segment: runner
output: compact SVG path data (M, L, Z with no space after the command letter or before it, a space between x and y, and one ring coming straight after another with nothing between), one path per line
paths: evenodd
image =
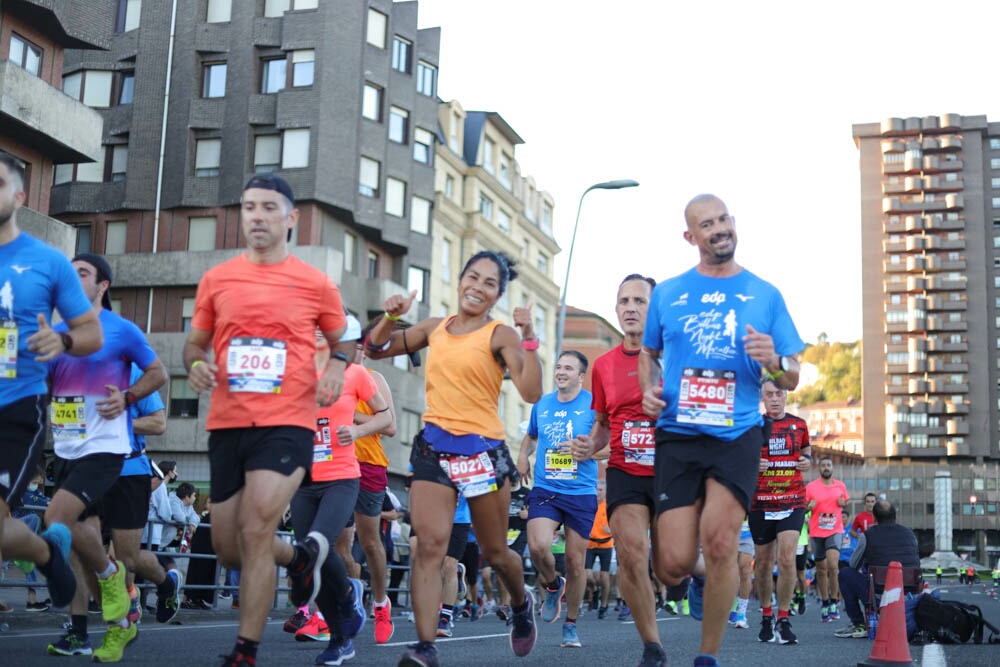
M640 667L655 667L666 664L666 655L661 644L656 620L653 586L649 576L650 536L655 544L658 530L654 523L655 497L653 488L654 460L652 422L643 412L640 386L636 380L642 336L650 297L655 281L639 274L629 274L620 284L617 295L616 314L625 337L622 344L599 357L594 364L592 379L594 418L594 426L590 433L577 435L572 445L574 459L580 462L593 458L608 458L607 481L607 509L619 564L618 587L626 604L618 618L623 621L631 615L644 646Z
M738 575L739 573L737 596L735 607L730 613L729 624L738 629L748 629L749 625L746 615L750 596L753 588L753 580L754 542L748 519L744 519L741 525L737 559ZM760 597L761 605L770 607L770 597Z
M45 513L46 524L59 523L69 526L73 534L73 550L83 570L77 570L79 580L87 570L96 574L99 584L103 619L110 625L98 650L91 651L87 627L88 597L86 587L79 587L71 605L72 626L62 638L48 645L49 655L93 655L96 662L119 662L125 647L138 633L134 622L127 616L131 605L124 562L110 559L102 541L99 514L102 499L117 505L107 507L111 527L120 529L138 526L137 539L146 520L149 497L144 498L145 505L134 505L142 493L140 484L130 485L130 494L108 493L118 485L126 457L131 451L128 407L164 386L168 374L138 327L111 311L110 288L113 274L104 257L87 253L76 256L72 263L95 314L100 318L105 343L100 350L83 358L61 355L48 364L52 398L50 421L56 457L55 476L56 491ZM138 380L131 382L132 363L144 370ZM58 333L66 330L64 323L54 327Z
M446 318L429 318L406 330L391 332L393 323L409 310L416 295L390 297L385 304L386 315L373 330L367 348L373 358L412 353L429 346L426 370L426 395L425 428L415 437L410 458L414 468L411 496L411 518L419 537L411 574L419 642L410 646L398 664L425 667L437 664L435 604L442 598L440 572L451 528L451 512L458 492L468 498L473 524L482 551L512 595L511 646L515 656L525 656L532 650L536 637L532 599L525 595L522 560L507 547L506 538L511 485L519 478L504 439L504 426L497 414L497 403L505 369L524 400L533 403L541 397L541 365L536 354L539 343L533 328L532 304L512 309L514 325L522 330L523 341L514 329L493 319L489 313L517 274L510 259L501 253L483 251L470 258L460 275L458 293L460 301L459 314Z
M833 460L828 456L822 456L818 462L820 477L806 485L807 508L812 512L809 525L810 546L816 566L816 586L821 605L821 618L824 623L840 619L839 610L838 566L839 555L844 529L841 510L849 502L849 495L843 482L833 478Z
M772 381L764 381L761 393L765 410L764 441L761 449L757 487L749 517L750 526L756 548L756 578L759 598L763 607L761 629L758 637L760 641L787 644L798 643L789 619L796 578L796 549L805 514L805 485L801 474L812 465L811 448L806 421L785 412L787 392ZM772 582L771 571L776 559L778 568L777 588L778 612L775 620L772 607Z
M240 623L236 645L223 664L235 667L254 665L275 589L275 563L287 567L292 583L289 600L297 606L314 600L321 583L319 571L330 547L321 533L310 534L293 547L274 535L282 515L311 465L318 405L329 406L340 395L353 341L336 348L318 383L315 372L315 331L318 326L331 347L337 346L346 324L339 291L329 276L289 254L287 243L299 214L290 185L272 174L252 176L241 197L241 228L248 244L247 252L207 271L199 284L191 328L183 353L190 387L198 394L212 391L207 421L213 521L212 544L222 566L240 569Z
M850 526L850 537L856 539L870 527L876 523L872 512L877 500L876 494L869 492L864 495L865 510L857 514Z
M610 574L612 559L614 551L614 539L607 516L606 487L606 480L600 479L597 484L597 496L598 506L589 539L585 565L585 569L594 589L594 593L598 600L597 608L599 621L606 618L612 588ZM593 569L598 562L600 570Z
M804 348L779 291L735 262L737 239L734 220L723 201L714 195L698 195L685 208L686 241L699 249L698 266L657 286L650 303L639 367L646 415L658 417L656 435L657 530L671 539L659 542L659 579L674 584L693 570L701 544L706 570L705 580L692 576L692 615L701 597L704 608L700 653L694 664L716 665L735 588L739 526L752 501L762 440L759 404L762 374L766 374L786 390L797 386L799 365L793 356Z
M796 549L796 558L795 562L796 572L796 589L793 598L793 604L797 605L796 609L798 616L804 616L806 608L806 599L809 588L806 577L807 564L810 558L809 547L809 522L811 515L807 510L804 516L803 526L799 534Z
M585 564L588 541L597 508L596 492L598 465L597 460L575 461L570 451L570 443L576 434L589 434L594 424L591 393L582 388L588 364L586 357L578 351L567 350L558 355L554 370L556 391L546 395L533 406L527 432L522 442L517 466L522 478L535 481L529 495L528 541L532 559L545 594L541 618L551 624L559 619L563 595L567 604L566 619L562 629L562 647L581 647L576 622L586 585ZM565 531L565 577L557 576L551 545L561 523ZM533 473L529 459L538 447L540 439L542 446L535 461Z
M47 363L61 353L81 358L97 351L104 343L100 322L68 260L56 250L19 229L16 218L17 211L24 203L24 164L6 152L0 151L0 372L0 425L5 437L5 446L0 449L0 549L3 559L34 562L47 580L53 606L60 607L69 604L76 591L76 580L68 561L72 537L66 524L51 524L39 537L25 523L9 516L10 510L20 506L22 496L40 462L45 445L46 411L48 404ZM58 310L70 329L59 335L49 324L54 310Z
M508 545L522 560L522 567L527 543L527 526L528 512L527 499L530 490L521 479L511 490L511 497L508 514L508 528L507 539ZM510 605L510 594L503 583L502 579L498 577L496 581L499 589L499 605L496 611L497 616L503 621L507 621L511 614Z

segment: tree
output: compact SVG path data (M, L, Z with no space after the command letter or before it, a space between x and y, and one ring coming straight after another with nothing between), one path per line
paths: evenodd
M828 342L825 334L821 334L817 344L808 346L802 355L802 361L816 365L819 377L815 383L807 387L801 387L791 396L792 400L803 406L822 401L844 401L861 398L861 344L859 340L852 343Z

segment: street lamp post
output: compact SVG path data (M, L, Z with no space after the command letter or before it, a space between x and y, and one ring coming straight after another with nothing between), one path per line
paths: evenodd
M556 354L561 354L564 335L566 312L566 305L568 285L578 227L584 198L590 191L599 189L604 190L614 190L639 186L639 182L629 179L623 179L599 183L589 186L582 194L579 200L567 262L565 278L561 297L557 328Z

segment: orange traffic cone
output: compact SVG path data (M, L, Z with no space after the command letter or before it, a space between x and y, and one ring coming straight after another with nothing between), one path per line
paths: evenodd
M872 651L868 659L858 663L858 667L870 667L888 665L914 665L910 653L907 638L902 578L902 566L897 560L890 563L882 596L877 631Z

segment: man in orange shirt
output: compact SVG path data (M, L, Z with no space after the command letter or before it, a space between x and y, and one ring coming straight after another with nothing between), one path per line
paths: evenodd
M585 567L589 581L595 589L600 588L600 605L598 611L598 619L603 620L606 616L611 591L610 572L612 556L614 548L614 541L607 515L606 490L606 481L602 479L597 482L597 494L598 506L590 536L586 556ZM600 561L600 569L595 572L594 567L596 561Z
M212 392L207 421L213 516L212 544L222 566L242 569L240 623L237 643L224 665L253 667L275 588L275 563L286 567L293 584L288 599L297 606L314 600L319 588L319 572L330 547L321 533L312 533L293 547L276 538L275 531L284 511L311 466L318 405L331 405L341 392L353 342L338 344L347 321L338 288L327 275L289 254L287 243L299 215L290 186L277 175L256 175L245 186L241 200L241 227L248 244L247 252L207 271L199 284L190 333L183 351L189 384L196 393ZM317 327L335 351L317 382L314 360Z

